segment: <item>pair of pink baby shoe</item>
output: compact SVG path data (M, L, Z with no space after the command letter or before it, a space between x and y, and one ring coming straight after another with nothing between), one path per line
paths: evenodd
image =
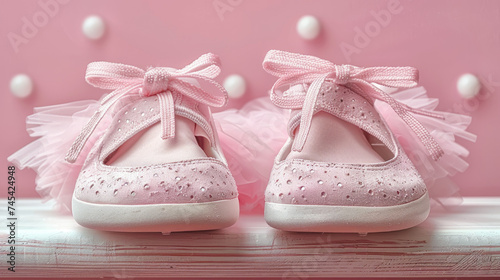
M474 136L464 131L471 120L464 116L433 111L437 104L426 97L423 88L416 88L419 71L410 67L384 67L362 68L346 65L337 65L315 57L272 50L266 55L263 65L265 70L278 78L271 91L271 101L278 107L292 110L287 128L289 138L276 156L265 194L265 220L274 228L291 231L330 232L375 232L399 230L415 226L424 221L429 213L429 196L421 169L439 169L448 174L463 163L464 152L458 150L453 135ZM228 98L225 89L213 80L220 72L219 58L212 54L205 54L182 69L156 67L145 70L127 65L103 62L90 63L85 78L91 85L113 91L103 97L67 153L66 161L72 163L86 155L73 191L72 210L75 220L83 226L100 230L134 232L168 232L221 229L233 225L239 217L238 190L223 153L210 107L224 107ZM419 151L404 149L405 145L409 147L420 147ZM18 162L19 156L13 155L10 159ZM397 92L401 88L413 88Z

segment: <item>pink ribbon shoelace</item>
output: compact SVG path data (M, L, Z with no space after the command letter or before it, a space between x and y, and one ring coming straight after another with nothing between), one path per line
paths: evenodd
M388 103L397 114L416 134L434 160L438 160L444 153L441 147L425 128L411 113L443 119L442 115L409 107L397 101L372 83L393 88L410 88L417 85L418 77L418 70L411 67L376 67L362 68L349 65L337 65L330 62L316 57L274 50L270 50L266 56L263 63L264 70L278 78L271 90L271 101L279 107L287 109L302 109L300 128L295 138L292 149L300 152L303 148L309 132L317 98L323 84L327 80L331 80L335 83L346 87L359 94L373 103L376 99ZM283 87L311 83L305 95L287 95L277 90Z
M209 106L222 107L227 103L228 96L226 90L213 79L220 73L220 61L216 55L209 53L201 56L192 63L181 69L161 67L150 68L146 71L133 66L115 63L103 62L93 62L88 65L86 73L86 81L95 87L114 90L102 99L100 108L95 113L76 139L67 154L65 160L71 163L75 162L86 142L106 113L117 101L131 94L137 94L142 97L157 95L160 106L160 115L163 139L168 139L175 136L175 110L172 90ZM202 87L189 83L186 79L197 81Z

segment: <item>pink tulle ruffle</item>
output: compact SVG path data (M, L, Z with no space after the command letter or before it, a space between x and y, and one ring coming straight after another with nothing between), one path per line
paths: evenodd
M467 169L468 164L465 160L469 153L467 149L455 141L457 137L473 142L476 140L476 136L466 130L471 121L471 117L464 115L435 111L438 104L438 99L428 98L426 91L423 87L417 87L390 94L394 99L413 108L421 109L441 115L443 119L416 114L412 115L428 130L430 134L438 143L444 151L444 155L437 161L433 160L411 129L397 115L388 104L378 101L375 102L375 107L379 112L389 126L404 150L420 173L428 188L430 196L439 203L445 205L454 204L454 201L460 201L460 196L458 193L458 187L447 177L455 175L458 172L463 172Z
M8 157L8 160L22 169L27 167L33 169L37 174L35 182L37 191L45 201L54 199L62 212L71 212L71 200L75 184L86 156L82 156L73 164L68 163L64 159L67 152L74 140L99 106L99 100L86 100L44 107L34 108L34 114L27 117L27 131L31 137L40 137ZM83 153L87 155L95 142L102 134L109 120L108 118L100 125L84 147Z
M264 194L274 161L275 157L288 138L286 127L290 112L279 108L272 104L268 97L254 99L239 110L232 109L213 114L217 128L222 148L238 187L241 213L262 213L264 208Z

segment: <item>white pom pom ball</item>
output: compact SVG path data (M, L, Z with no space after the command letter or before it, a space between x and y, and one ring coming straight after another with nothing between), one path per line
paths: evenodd
M93 15L94 16L90 16L85 19L82 26L82 30L85 36L90 39L96 40L100 38L104 35L105 30L105 26L104 22L101 17Z
M233 75L228 76L224 81L223 85L227 92L229 97L234 99L239 98L243 96L246 90L246 83L245 79L241 76L237 74L233 74Z
M317 18L313 16L308 15L300 18L297 24L297 31L299 35L303 38L307 40L311 40L315 38L319 35L321 28L320 22Z
M457 88L461 96L468 99L471 98L475 97L479 92L481 88L481 84L479 79L474 75L469 73L467 73L459 77L457 84Z
M24 74L18 74L11 79L10 85L10 89L13 95L19 98L25 98L31 95L33 89L33 85L32 81L30 77Z

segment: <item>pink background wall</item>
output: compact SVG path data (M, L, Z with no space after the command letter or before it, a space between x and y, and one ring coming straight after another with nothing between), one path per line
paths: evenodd
M477 143L463 143L471 152L469 159L471 165L467 172L454 177L464 195L500 195L499 179L500 153L498 146L500 110L495 107L500 106L500 1L400 1L401 12L396 14L363 45L355 43L356 27L363 29L374 22L373 12L385 11L390 0L360 1L207 0L203 1L70 1L66 4L58 4L59 9L25 44L21 44L16 53L6 34L12 32L21 35L24 16L33 23L33 15L43 10L39 3L54 2L50 0L0 0L0 84L2 91L0 106L1 122L0 155L2 159L0 181L7 181L7 156L31 141L25 130L25 117L32 113L33 106L43 106L85 99L98 99L104 92L86 84L84 77L86 66L90 61L103 60L145 67L152 65L180 67L206 52L213 52L221 57L224 69L219 81L236 72L247 79L247 94L240 99L230 101L229 106L237 108L249 100L266 94L275 79L262 70L261 63L268 49L278 49L315 55L340 64L348 63L360 66L414 66L420 69L420 83L427 88L430 95L441 99L439 109L467 114L474 117L470 130L479 136ZM466 72L474 73L483 81L483 88L479 97L466 101L459 96L456 89L457 77ZM321 21L323 29L320 37L310 42L300 38L295 30L297 19L306 14L314 15ZM106 35L96 42L88 39L81 33L81 25L87 15L101 15L107 26ZM19 73L26 73L33 79L35 90L28 99L18 99L9 92L10 78ZM35 197L34 174L30 169L17 172L18 197ZM341 52L341 44L350 44L357 48L357 53L346 55ZM230 9L221 14L214 8L214 4L229 5ZM0 196L7 196L5 187Z

